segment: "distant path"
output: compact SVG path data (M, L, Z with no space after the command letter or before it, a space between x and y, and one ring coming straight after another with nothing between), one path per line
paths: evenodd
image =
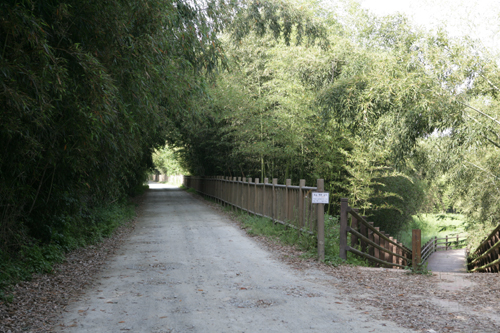
M434 272L444 272L465 273L467 272L466 265L466 260L465 249L457 249L459 250L438 251L434 253L430 256L428 260L428 264L427 268Z
M183 191L152 183L151 188L147 193L135 229L97 279L96 287L87 291L81 298L67 307L61 330L68 332L235 332L413 332L397 326L392 322L376 320L366 308L363 313L345 300L330 284L335 278L314 269L297 271L278 261L232 222L196 198Z

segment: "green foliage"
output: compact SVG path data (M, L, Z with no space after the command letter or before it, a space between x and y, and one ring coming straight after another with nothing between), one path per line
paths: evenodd
M268 219L246 214L242 214L240 218L248 234L253 235L261 235L275 239L286 245L296 245L301 250L308 252L314 251L316 241L314 235L291 228L278 223L272 223L272 221Z
M193 188L189 188L186 190L188 193L197 194L197 191ZM182 188L183 189L185 189L184 185Z
M64 254L79 247L94 244L100 241L104 238L110 237L115 229L135 216L135 210L133 204L121 203L116 203L112 205L97 207L89 212L85 220L80 216L80 221L86 221L90 217L92 220L92 224L84 223L76 224L69 221L59 221L65 224L53 232L50 243L43 243L39 241L34 241L31 244L21 245L21 249L14 256L10 253L0 250L0 298L7 301L12 300L12 295L9 294L9 286L20 281L31 279L32 274L45 273L51 273L53 265L64 261Z
M153 167L152 154L155 147L163 146L167 135L175 135L171 122L186 117L190 110L190 101L205 90L205 76L224 66L225 62L217 35L222 27L221 8L228 4L218 1L205 2L203 9L190 1L155 0L123 1L88 1L29 0L25 1L4 1L0 3L0 163L0 251L15 258L27 246L39 243L41 247L58 241L69 247L83 245L87 234L108 234L109 230L100 229L102 214L97 212L100 207L125 200L128 196L140 193L147 173ZM82 232L82 237L74 237L78 232Z
M187 173L181 165L175 151L166 145L164 147L155 150L153 154L153 161L155 169L168 176L175 175L186 175Z
M412 220L412 216L420 212L422 204L424 200L425 194L420 182L400 173L396 173L376 180L380 183L373 187L375 192L369 199L374 208L367 211L367 215L369 216L369 220L373 222L383 230L391 234L397 234L400 230L405 228Z
M285 245L297 246L297 248L305 252L302 257L306 258L317 257L317 242L316 235L305 232L277 223L273 223L267 218L263 218L245 213L240 213L237 218L242 222L244 228L249 235L254 235L265 236L276 240ZM350 264L360 266L369 266L366 261L350 254L347 261L340 259L339 254L339 229L338 216L333 216L325 215L325 263L335 266L343 264Z
M432 276L432 271L427 268L428 264L428 262L425 262L425 263L418 265L419 266L415 268L411 266L410 267L406 267L405 269L407 272L407 274L416 274L423 275Z
M461 214L453 214L448 213L444 214L420 214L412 216L412 220L404 229L397 233L397 237L396 238L406 246L410 248L412 240L412 229L421 229L421 242L424 244L435 236L439 238L445 237L447 235L454 235L459 234L464 235L468 234L470 237L471 233L467 229L467 225L468 223L465 216Z

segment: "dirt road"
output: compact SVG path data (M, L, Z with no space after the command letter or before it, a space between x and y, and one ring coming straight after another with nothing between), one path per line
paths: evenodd
M157 184L151 184L152 189L148 192L135 230L101 274L95 288L88 290L84 296L67 307L61 330L72 332L312 332L406 332L392 323L373 320L365 313L356 310L339 297L335 289L324 284L333 278L319 271L295 272L291 268L276 260L230 221L199 200L182 191Z

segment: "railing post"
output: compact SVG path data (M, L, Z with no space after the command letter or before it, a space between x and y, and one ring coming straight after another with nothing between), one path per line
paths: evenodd
M374 232L370 229L368 229L368 237L370 241L374 242ZM368 250L368 254L371 254L369 255L374 256L374 248L373 246L369 246ZM374 222L370 222L368 223L372 226L374 226Z
M414 270L417 270L421 262L421 230L419 229L413 229L412 232L412 266Z
M288 222L289 220L289 206L290 208L289 200L289 192L288 188L291 184L291 179L286 179L285 186L286 184L285 193L285 214L284 221Z
M233 181L231 184L231 202L233 211L237 211L236 203L237 193L237 185L236 180L237 182L237 177L233 177Z
M277 184L278 180L277 178L273 178L272 183L272 221L275 222L277 218L277 211L276 198L276 194L275 187Z
M340 207L341 205L340 216L340 223L339 246L339 257L342 259L346 260L347 258L347 231L348 199L346 198L341 198L341 202Z
M402 248L398 247L397 248L397 254L398 254L402 256L404 255ZM406 265L403 259L398 257L398 259L397 263L401 265ZM403 245L402 243L396 240L398 244L398 245L402 247Z
M247 209L249 214L251 211L251 204L250 206L251 198L251 186L252 178L248 178L247 201Z
M245 202L246 200L245 195L246 181L246 177L242 177L241 192L241 196L240 194L241 200L241 206L240 204L241 210L244 210L245 206Z
M318 256L320 261L324 261L325 257L324 246L325 239L324 228L324 204L317 204L317 234L318 252ZM324 179L317 179L317 192L324 192Z
M300 179L299 184L299 208L298 212L299 216L299 228L303 228L304 226L304 198L302 186L303 188L305 185L305 179Z
M382 244L382 241L384 245L383 248L387 250L390 250L390 244L385 238L381 238L380 240ZM382 254L382 260L386 261L384 262L389 262L389 253L385 251L383 251ZM381 234L387 237L389 235L383 231L381 231ZM386 266L387 267L388 263Z
M351 215L351 223L350 225L351 229L352 229L359 232L358 223L357 219L355 216ZM351 235L351 247L357 249L358 242L358 238L356 235L352 234ZM359 209L355 208L352 209L352 210L357 213L359 212Z
M379 234L375 233L373 235L373 240L375 243L376 244L380 246L381 245L380 240ZM378 248L374 248L374 254L373 254L375 258L381 259L381 255L380 252L381 252ZM379 232L380 232L380 228L379 227L375 227L375 229ZM379 265L378 263L377 265Z
M260 208L258 204L259 203L258 198L258 192L257 187L259 182L259 178L255 178L255 188L254 195L255 193L254 209L254 213L256 214L260 213Z
M241 177L239 177L237 178L236 189L236 204L240 209L241 211Z
M361 234L362 235L368 238L368 229L365 225L364 223L358 223L359 227L359 231ZM365 240L360 239L360 250L365 253L367 252L367 244ZM367 216L362 216L365 220L365 221L367 220Z
M389 262L394 264L396 261L397 257L392 254L389 254ZM393 252L394 253L396 253L396 248L394 244L390 243L389 244L389 250ZM388 238L392 241L394 241L394 239L392 236ZM391 268L394 268L394 266L391 266Z
M263 204L262 202L263 208L263 217L265 216L266 210L266 206L267 202L266 197L266 184L268 184L268 178L264 178L263 191Z

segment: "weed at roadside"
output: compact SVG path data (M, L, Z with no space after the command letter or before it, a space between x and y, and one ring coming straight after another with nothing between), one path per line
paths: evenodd
M135 207L132 203L122 202L103 207L96 208L88 212L86 218L92 222L79 225L73 221L76 217L62 216L59 230L52 230L50 243L44 243L31 239L29 244L21 245L19 251L14 254L6 253L0 250L0 301L10 302L14 299L10 291L10 286L20 281L30 280L33 274L44 273L51 273L54 264L62 262L65 257L65 253L75 249L100 242L104 238L110 237L115 229L135 216Z
M419 264L416 268L415 268L407 266L405 269L407 274L411 274L428 275L432 275L432 271L428 269L428 262L427 262Z
M250 215L244 212L238 212L235 217L242 223L243 230L244 228L249 235L264 236L276 240L285 245L295 246L299 249L304 252L300 257L305 259L312 258L317 258L317 235L302 231L279 223L274 223L268 218L263 218L258 216ZM336 267L343 264L349 264L359 266L369 266L366 260L357 257L351 253L348 254L347 262L339 257L339 216L333 216L325 215L325 263ZM227 212L231 211L231 207L224 207Z

